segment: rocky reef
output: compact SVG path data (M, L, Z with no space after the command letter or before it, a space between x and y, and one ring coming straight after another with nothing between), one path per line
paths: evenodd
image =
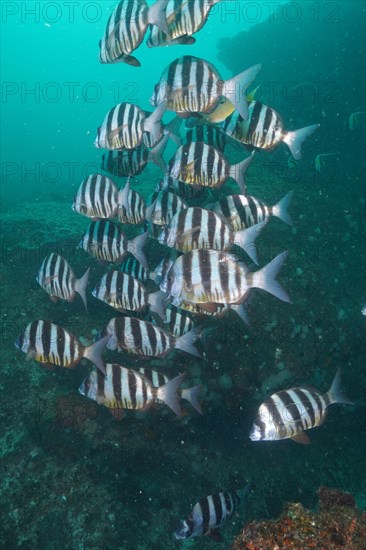
M342 548L348 550L358 550L365 547L366 533L366 513L361 511L356 506L352 494L338 490L323 487L318 490L319 503L316 511L309 510L299 503L290 503L285 505L283 513L277 521L255 521L248 524L233 543L231 550L299 549L304 550L316 549L320 550Z

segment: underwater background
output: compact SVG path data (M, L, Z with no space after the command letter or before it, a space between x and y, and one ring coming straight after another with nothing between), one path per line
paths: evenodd
M213 9L206 26L196 34L196 45L149 49L143 44L136 54L142 65L138 69L124 64L100 65L97 46L115 2L44 2L2 2L1 63L2 92L1 141L1 424L0 445L1 467L0 506L2 518L1 543L4 548L76 549L109 548L128 550L220 547L204 536L185 543L173 539L177 525L199 499L218 490L238 489L253 481L255 488L247 503L223 529L224 547L228 549L246 522L277 518L286 502L297 502L315 510L321 485L350 492L360 509L366 508L365 450L366 317L360 312L366 301L365 248L365 1L312 2L246 2L224 1ZM286 144L257 155L248 174L248 191L273 205L289 190L295 191L290 211L295 224L292 228L273 218L258 242L262 266L285 248L290 254L280 277L293 302L289 305L261 292L249 307L250 326L233 317L222 319L202 344L206 358L197 359L182 353L148 362L168 374L188 370L192 382L204 384L204 416L190 413L180 419L164 408L129 415L117 423L106 409L79 395L78 388L91 367L86 361L73 370L47 371L15 349L14 342L26 324L35 319L49 319L88 340L111 319L111 311L89 296L89 315L80 300L52 304L35 279L42 259L50 252L60 252L80 275L91 266L90 287L103 275L103 268L76 247L89 221L71 210L72 200L83 177L100 170L102 151L93 147L96 130L110 107L125 100L149 109L149 99L164 67L178 56L189 53L211 61L226 79L259 62L264 65L253 87L260 85L257 98L280 112L288 130L319 122L321 128L304 143L301 163L293 162ZM303 383L327 391L338 367L342 369L343 388L355 405L332 407L324 426L310 433L312 444L305 447L291 442L251 442L248 436L255 412L265 397L278 390ZM162 172L151 164L134 181L134 187L146 198L154 190ZM148 250L151 265L157 264L153 245ZM171 143L164 158L169 159L175 150Z

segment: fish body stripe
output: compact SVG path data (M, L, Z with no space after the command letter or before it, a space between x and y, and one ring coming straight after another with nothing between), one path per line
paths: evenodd
M131 149L107 151L103 156L102 165L103 170L119 177L125 177L139 175L147 165L149 157L149 152L145 145L140 145L139 147Z
M152 218L153 223L159 225L168 225L171 221L174 215L188 207L187 204L179 197L174 193L167 191L160 191L157 196L155 200L156 201Z
M34 355L34 359L39 362L66 367L73 367L80 359L84 352L83 346L77 341L73 335L61 327L47 321L40 320L30 323L26 328L21 339L22 344L21 349L27 354L30 350Z
M94 296L114 308L132 311L139 311L148 305L146 290L140 282L132 277L122 272L110 270L107 274L103 276L96 288L93 292Z
M176 112L200 112L204 113L212 111L221 99L222 85L221 77L215 68L209 63L193 56L184 56L175 60L166 68L162 74L159 82L155 87L155 91L151 100L152 104L156 106L166 99L167 102L167 108Z
M105 176L96 174L88 176L81 184L76 195L73 206L74 210L90 218L111 218L115 217L118 206L118 190L114 182Z
M236 110L221 124L221 128L230 136L242 143L261 149L269 150L273 148L284 139L285 133L282 119L278 113L269 107L257 101L251 101L248 106L249 117L247 121L243 120Z
M207 496L194 505L191 514L184 519L190 530L187 534L187 538L194 536L205 535L211 530L221 528L232 516L240 502L240 500L236 492L224 492L220 492Z
M185 138L187 143L194 142L203 142L216 148L220 150L220 151L224 151L226 144L226 140L224 132L220 128L210 125L199 125L188 131Z

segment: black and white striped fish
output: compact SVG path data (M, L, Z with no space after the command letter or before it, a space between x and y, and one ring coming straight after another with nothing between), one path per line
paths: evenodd
M159 225L165 225L169 224L175 215L188 207L187 203L181 198L176 194L169 191L161 191L155 196L153 204L153 208L151 216L151 220L154 224Z
M79 247L98 260L107 262L120 263L129 251L146 269L147 263L143 248L148 238L147 232L142 234L129 241L118 225L109 220L92 221L88 227L79 244Z
M200 124L195 126L191 129L186 132L185 143L198 142L202 142L212 146L222 152L224 152L227 141L225 134L222 129L216 126L208 124Z
M94 363L103 373L105 372L102 354L108 341L108 337L105 337L91 345L86 347L82 345L76 337L67 330L51 322L41 320L37 320L28 324L25 329L16 341L16 347L21 351L27 354L27 359L33 359L43 364L62 366L66 368L74 368L81 359L85 358Z
M244 119L248 119L248 109L245 91L255 79L261 68L260 64L253 66L231 79L224 81L215 67L210 63L202 59L192 56L183 56L170 63L162 73L159 83L155 85L154 94L150 100L151 104L157 106L166 100L167 108L183 116L193 113L210 113L217 107L223 96L227 98L239 112Z
M200 304L204 303L239 304L246 296L247 291L252 288L260 288L272 294L281 300L289 302L289 296L277 280L276 277L287 257L287 252L280 254L264 267L255 272L250 272L244 264L238 262L234 255L223 252L201 249L185 253L177 259L169 270L165 278L160 284L160 288L169 295L173 297L172 303L179 307L183 300Z
M143 110L135 104L127 103L121 103L109 110L102 124L98 129L96 139L94 143L95 147L113 150L116 149L134 149L142 144L144 132L150 132L156 142L163 136L162 132L161 119L166 109L166 104L163 101L147 119Z
M170 175L165 175L163 179L159 183L157 187L157 191L170 191L176 194L180 197L185 200L190 200L195 199L201 197L204 193L204 189L200 186L195 186L183 183L176 179L169 176Z
M159 327L149 322L129 317L120 317L111 319L106 328L102 332L102 336L109 335L110 339L106 347L113 351L124 351L134 355L156 357L165 355L173 349L178 349L195 356L200 357L200 355L194 346L194 343L200 335L200 329L196 328L178 338L173 337Z
M144 199L138 192L131 188L129 179L119 194L119 202L117 214L120 223L131 224L143 224L146 220L151 218L151 214L153 210L153 205L147 207Z
M186 518L182 520L179 527L175 533L175 538L179 540L194 538L202 535L206 535L214 540L218 542L223 542L219 531L224 525L233 515L237 508L247 495L251 487L251 483L243 489L238 491L225 491L216 493L203 498L195 504L191 512Z
M297 442L305 444L310 443L310 439L304 431L322 425L326 418L327 408L332 404L352 404L348 397L341 392L341 373L339 368L330 389L323 395L315 389L304 387L298 387L281 391L272 395L260 406L256 416L249 436L252 441L272 441L290 438Z
M202 385L197 385L190 388L179 388L180 397L185 400L189 402L194 409L200 414L203 414L201 405L198 399L202 389ZM169 379L166 375L150 368L141 367L137 370L151 381L154 387L158 388L168 383Z
M234 232L228 221L217 213L212 211L197 207L190 207L180 211L174 216L168 226L164 228L158 240L162 244L174 248L183 253L199 249L220 250L222 251L230 249L234 245L238 246L247 253L254 262L258 264L257 250L254 243L266 223L265 221L250 228Z
M142 283L145 284L149 278L149 273L134 257L130 256L124 259L120 265L119 268L120 271L136 279Z
M118 205L118 189L115 183L109 178L105 176L97 174L93 174L84 179L80 186L74 199L72 210L92 219L106 219L116 217Z
M290 149L292 155L295 160L300 160L302 155L301 148L303 141L312 134L315 130L319 128L319 124L311 125L292 132L285 131L282 117L274 110L261 102L255 101L250 101L248 108L248 118L244 121L238 111L235 111L220 125L226 134L244 144L258 149L271 150L282 142L286 143Z
M187 184L198 185L206 187L215 188L221 187L226 180L230 177L234 179L238 184L243 194L246 192L245 175L246 171L253 160L253 154L249 157L238 163L231 165L223 154L212 146L201 142L193 142L180 146L170 161L168 171L170 176Z
M146 167L149 161L155 164L165 173L166 171L166 165L162 155L167 144L169 136L165 136L150 151L143 143L138 147L133 149L115 150L106 152L102 157L102 170L118 177L126 177L139 175Z
M292 219L288 211L289 206L293 196L293 191L289 191L276 205L268 206L263 202L251 196L239 195L232 195L221 198L218 202L213 205L212 210L221 215L230 223L235 231L239 231L267 220L272 216L277 217L289 225L293 225Z
M121 419L121 409L145 411L150 408L153 404L158 402L167 404L178 417L182 415L178 394L179 388L186 374L182 374L158 387L156 387L150 379L142 373L136 371L116 364L106 364L106 374L102 375L99 371L93 370L90 374L83 382L79 388L79 393L95 401L100 405L107 407L116 418Z
M214 5L222 0L169 0L166 10L166 17L169 34L167 35L155 26L151 27L150 37L147 42L148 47L170 46L178 44L187 45L194 44L196 40L192 36L204 26L211 10Z
M101 63L110 63L123 62L133 66L140 66L140 61L130 54L137 49L143 40L147 29L150 24L155 25L164 32L168 32L165 11L168 0L157 0L150 8L145 0L121 0L109 18L104 35L99 44L100 48L99 58Z
M160 291L149 294L142 283L130 276L120 271L109 270L97 284L92 292L93 296L109 305L115 309L123 312L128 311L134 311L138 312L150 308L151 313L156 313L163 321L165 317L165 311L164 302L166 295Z
M67 261L61 256L55 253L52 253L45 257L43 261L36 279L40 285L50 296L51 301L56 302L59 300L64 300L69 302L73 301L77 292L82 299L87 311L86 288L89 276L90 267L80 279L76 279L74 272Z
M158 285L159 285L166 276L171 267L173 266L175 261L179 254L175 249L172 249L170 256L163 258L155 268L149 275L152 280Z

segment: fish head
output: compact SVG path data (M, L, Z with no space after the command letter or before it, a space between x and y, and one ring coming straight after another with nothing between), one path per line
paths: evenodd
M188 524L188 523L185 519L183 520L182 520L179 527L175 532L175 538L178 540L183 540L189 538L191 535L191 529Z
M260 428L254 423L250 432L249 437L252 441L259 441L262 439L261 434Z
M102 127L99 127L97 130L97 134L96 138L94 142L94 146L97 148L104 148L105 142L106 144L106 129Z
M171 232L169 227L165 227L160 234L158 238L158 242L164 245L165 244L166 246L173 247L175 243L173 237L173 233Z
M15 345L17 349L27 354L29 346L29 342L25 339L25 334L23 331L18 337L15 342Z

